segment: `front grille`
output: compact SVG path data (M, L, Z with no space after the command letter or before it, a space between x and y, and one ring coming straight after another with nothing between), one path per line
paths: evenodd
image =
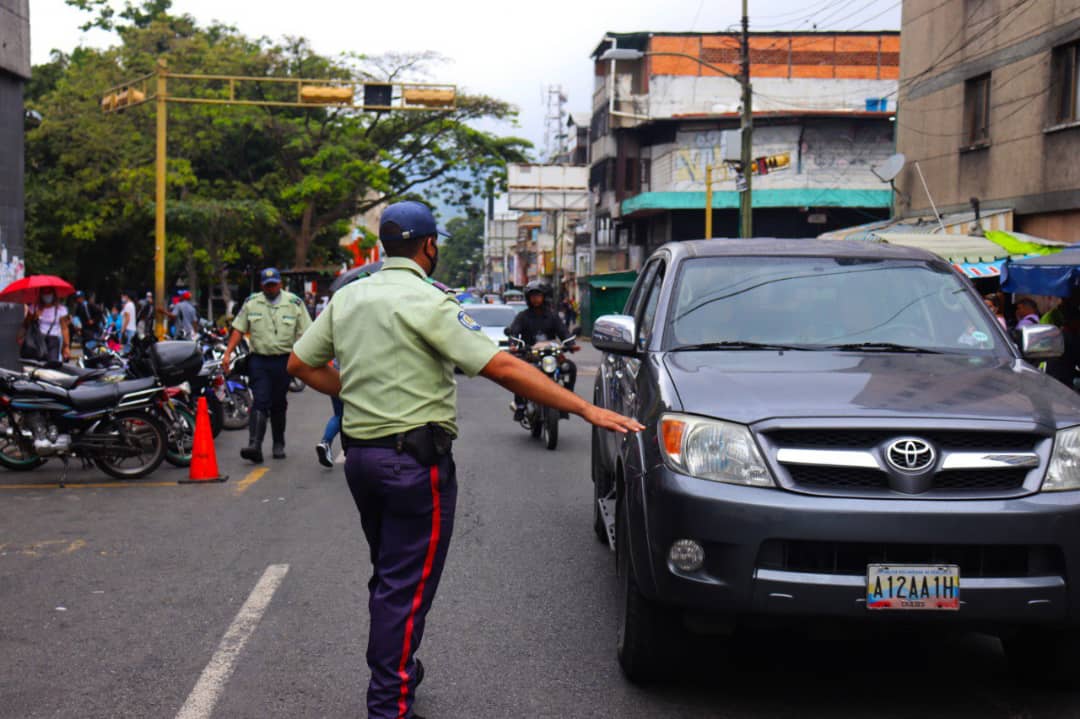
M888 480L888 475L881 471L859 468L830 467L808 466L789 466L788 470L794 482L799 485L807 488L820 489L874 489L887 490L889 485Z
M797 487L809 490L845 490L850 489L873 490L889 490L889 475L879 470L862 468L791 465L786 467L792 481ZM980 491L992 490L1003 491L1022 489L1028 470L1024 468L1014 469L982 470L953 470L941 472L934 476L931 491Z
M1041 576L1064 576L1064 561L1060 548L1054 546L992 545L932 545L916 544L825 542L793 540L767 540L759 549L757 568L797 572L848 575L865 575L868 564L953 564L959 566L961 577L978 578Z
M950 430L842 429L783 429L765 433L769 441L781 447L816 449L868 449L903 436L915 436L932 442L939 451L1031 451L1043 437L1033 434L1017 432Z

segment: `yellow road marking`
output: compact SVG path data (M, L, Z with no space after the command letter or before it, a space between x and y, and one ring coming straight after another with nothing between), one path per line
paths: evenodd
M44 552L67 555L84 548L86 544L86 540L78 539L73 541L65 540L44 540L23 545L15 545L10 543L0 544L0 553L31 557L38 557Z
M242 494L249 487L260 479L269 471L269 467L257 467L250 472L246 477L238 482L235 486L234 493L237 495Z
M172 487L177 486L175 482L122 482L100 483L69 483L65 484L63 488L68 489L82 488L93 489L129 487ZM62 487L57 483L41 483L37 484L0 484L0 490L23 490L46 489L58 489Z

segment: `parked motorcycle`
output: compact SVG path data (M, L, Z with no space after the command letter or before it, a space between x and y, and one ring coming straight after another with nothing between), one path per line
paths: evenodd
M156 379L162 390L153 397L153 411L166 428L168 441L165 460L177 467L189 466L194 439L196 403L199 396L207 396L210 412L212 433L216 436L221 427L221 407L209 386L210 374L203 365L197 346L190 342L174 341L158 343L151 337L133 338L128 356L99 368L91 369L68 364L48 363L23 367L31 379L49 383L70 390L91 382L118 382L124 379L132 380L149 378Z
M543 340L530 347L519 337L510 337L511 351L526 361L532 363L554 381L566 387L570 369L566 353L575 351L575 335L563 340ZM547 449L553 450L557 448L559 428L558 424L562 417L559 410L539 404L531 400L527 400L524 416L521 421L521 426L530 431L532 438L544 438Z
M155 410L155 401L163 389L155 378L81 384L69 389L5 369L0 369L0 465L15 470L29 470L38 467L51 457L59 457L64 463L63 484L71 457L80 457L85 464L92 463L111 476L122 479L137 479L147 476L161 464L167 452L167 430Z

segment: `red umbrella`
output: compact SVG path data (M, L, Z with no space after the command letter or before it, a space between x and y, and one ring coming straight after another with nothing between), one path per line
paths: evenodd
M53 288L57 296L61 298L71 295L75 292L75 288L69 283L61 278L50 275L35 275L22 278L11 283L0 292L0 302L11 302L29 304L38 302L41 290L45 288Z

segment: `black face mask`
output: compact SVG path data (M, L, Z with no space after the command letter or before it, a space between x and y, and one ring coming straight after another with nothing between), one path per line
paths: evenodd
M427 253L425 249L425 257L430 261L431 265L430 269L427 274L428 276L432 276L437 268L439 252L437 244L435 246L435 251L433 256Z
M271 293L271 292L264 288L263 291L264 296L269 300L273 300L279 296L281 291L280 286L278 288Z

